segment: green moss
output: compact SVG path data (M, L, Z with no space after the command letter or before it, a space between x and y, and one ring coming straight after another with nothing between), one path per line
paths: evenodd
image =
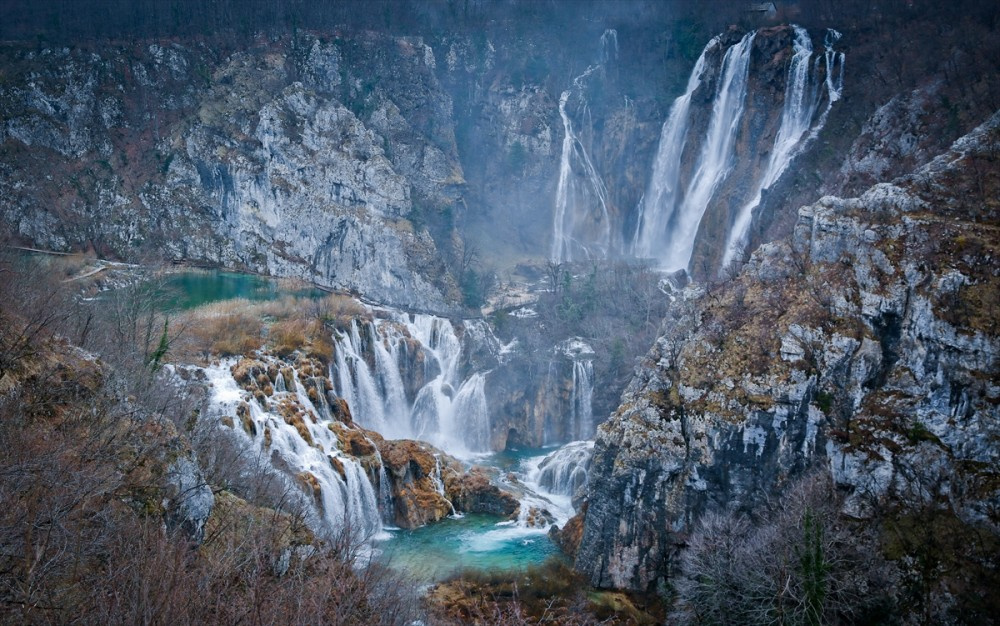
M915 421L911 427L907 430L905 434L910 443L916 445L922 442L929 442L941 445L940 439L935 435L921 422Z
M829 415L833 405L834 397L831 393L824 391L820 391L816 393L815 400L816 406L825 414Z

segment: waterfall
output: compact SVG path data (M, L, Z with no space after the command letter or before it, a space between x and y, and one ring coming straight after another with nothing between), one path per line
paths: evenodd
M729 173L733 164L732 146L744 111L748 82L750 54L756 33L752 32L744 36L740 42L727 50L723 60L720 79L704 144L687 191L678 209L674 224L667 235L661 259L663 269L670 271L687 269L693 252L695 236L703 216L718 186Z
M564 136L561 154L555 206L554 232L551 259L555 264L581 258L598 258L606 256L610 240L610 228L606 187L592 163L583 144L576 135L565 108L572 91L567 89L560 96L559 111L564 127ZM586 233L577 232L589 223L597 225L598 234L588 241ZM582 172L582 183L574 170L574 163ZM591 67L577 82L592 71Z
M703 83L707 69L706 55L721 43L718 36L708 43L695 65L684 94L676 99L662 128L650 182L638 209L632 247L634 256L655 259L663 270L674 271L689 268L697 234L706 211L733 170L735 139L743 121L748 85L750 55L756 33L749 33L725 52L720 66L710 120L704 138L690 136L691 98ZM840 99L842 93L844 56L832 48L841 35L833 30L827 31L823 55L814 55L811 39L803 28L794 25L793 53L788 66L783 108L778 130L761 173L737 199L740 208L735 211L723 252L721 270L727 267L747 243L753 212L760 203L764 190L772 186L786 170L794 158L821 129L834 102ZM681 171L685 151L697 138L700 149L690 177L686 180ZM827 104L824 111L817 116L824 84Z
M564 130L554 209L553 238L550 259L555 263L585 259L606 257L610 249L611 229L607 190L590 157L584 144L574 129L567 107L571 97L575 92L581 103L579 107L585 118L588 111L585 93L585 81L595 72L617 58L618 52L617 30L606 30L600 40L600 60L598 64L589 66L585 72L573 79L571 88L562 92L558 107Z
M382 456L375 442L365 435L365 440L373 447L378 463L378 503L382 521L384 525L391 526L394 522L395 506L388 475L386 471ZM372 480L376 480L373 475Z
M593 451L594 441L577 441L568 444L545 457L530 473L529 480L537 484L546 492L557 495L572 496L586 483L589 466Z
M617 60L619 51L618 44L618 34L616 29L606 29L600 38L601 58L601 63L606 65L611 62Z
M378 502L372 483L358 460L340 451L336 436L328 427L329 421L309 399L305 388L295 375L295 389L291 391L276 391L269 405L279 406L284 401L293 403L284 407L298 418L295 426L278 413L264 408L253 395L240 389L230 372L234 360L225 360L220 363L203 369L212 388L210 400L212 413L221 418L239 416L244 409L243 417L252 425L252 434L246 433L239 423L233 430L265 458L270 459L276 473L287 482L289 494L302 494L302 489L294 485L296 476L309 476L314 482L306 486L307 494L300 499L315 513L310 525L316 530L331 534L346 527L366 539L380 532L382 525ZM290 408L295 405L302 408L301 414ZM335 466L333 459L343 471L343 476Z
M485 377L483 373L475 373L463 379L460 370L462 345L451 322L434 316L419 314L411 316L396 312L385 311L389 319L376 319L366 322L353 321L350 329L336 334L335 372L331 371L331 378L337 382L338 393L351 404L356 421L363 426L380 432L388 438L408 438L425 440L453 454L466 455L490 450L490 423L485 394ZM413 379L414 372L407 372L408 345L414 342L418 345L424 368L417 378L423 382L411 400L407 398L405 380Z
M594 382L593 377L593 360L588 360L574 361L572 397L573 420L574 434L576 438L591 437L594 431L592 403Z
M551 421L547 419L544 424L544 443L547 444L556 439L563 441L567 439L584 439L594 435L594 358L596 354L591 346L580 337L570 337L555 346L553 357L549 362L548 372L546 376L546 387L563 399L567 360L572 368L568 403L560 399L554 406L558 415L559 425L565 425L565 429L558 429L554 437Z
M754 210L760 203L763 191L775 183L788 167L793 159L821 129L832 106L841 96L843 72L843 55L833 52L832 45L839 37L838 31L828 31L826 38L826 49L824 55L817 57L815 65L811 64L813 46L807 30L793 24L795 33L794 54L789 65L781 123L773 145L763 177L756 185L752 198L740 209L730 230L720 270L724 271L748 243L748 236ZM813 119L819 106L819 64L821 60L825 61L825 85L827 89L827 107L814 126ZM838 78L834 78L834 65L839 58L840 72Z
M843 86L845 54L834 50L833 46L843 36L840 32L829 28L824 38L824 53L822 58L825 63L825 82L828 98L827 105L810 134L810 139L814 139L822 128L834 103L842 98ZM816 61L818 71L819 57Z
M715 36L702 51L689 78L685 92L674 101L669 115L662 128L651 179L647 190L639 204L639 211L633 243L633 254L638 257L649 258L657 257L674 216L675 209L681 196L680 183L681 156L687 141L690 104L694 92L701 85L708 52L719 44L719 38Z
M442 473L440 459L439 455L435 454L435 473L430 477L437 493L448 503L452 513L452 516L458 516L453 504L447 496L442 477Z

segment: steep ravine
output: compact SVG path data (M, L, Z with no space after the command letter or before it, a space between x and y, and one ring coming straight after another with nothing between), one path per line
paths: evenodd
M892 508L949 510L963 523L993 535L1000 531L1000 493L996 467L1000 466L1000 337L996 323L1000 289L997 259L1000 112L930 163L893 183L878 184L856 199L828 197L799 210L793 236L759 248L737 278L719 288L689 289L623 395L620 409L598 430L582 539L575 565L595 586L647 590L669 579L679 549L704 512L762 507L809 468L825 468L846 497L843 513L864 520Z

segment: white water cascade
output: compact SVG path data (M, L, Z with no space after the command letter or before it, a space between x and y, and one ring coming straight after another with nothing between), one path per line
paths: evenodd
M593 360L579 360L574 362L571 397L572 413L572 420L574 436L578 438L592 436L594 432L592 401L594 383Z
M585 259L606 257L610 249L611 230L607 190L591 159L583 142L574 129L567 107L574 92L580 101L579 111L585 120L589 115L585 93L585 81L596 71L617 58L618 50L617 31L607 30L601 37L600 62L587 68L585 72L574 79L571 88L561 93L559 104L559 112L564 129L554 210L553 237L550 259L555 263Z
M576 441L565 445L542 459L538 465L529 472L529 479L541 487L545 492L557 495L572 496L586 483L590 461L593 453L594 441Z
M593 360L596 355L592 347L579 337L573 337L562 342L556 346L556 352L571 360L572 364L572 373L569 403L569 420L567 432L568 437L579 440L593 436L595 429L592 404L593 400L594 380ZM550 361L549 374L550 380L559 380L554 370L555 363Z
M465 456L490 450L490 423L485 394L485 374L476 372L463 379L460 372L462 345L450 321L429 315L390 312L387 319L377 319L367 322L352 321L350 329L336 336L336 356L331 368L331 378L337 386L337 391L350 405L358 423L391 439L422 439L455 455ZM407 399L404 379L424 381L411 399ZM413 361L422 363L422 372L407 371ZM412 350L420 351L417 359L413 359Z
M806 30L793 24L795 33L794 54L789 65L785 98L780 126L763 177L755 186L754 195L739 211L730 230L720 270L724 271L748 243L748 236L754 210L760 203L764 189L770 188L786 170L794 158L821 129L832 106L841 97L843 74L843 54L834 52L831 45L840 37L836 31L829 31L826 37L826 51L812 63L813 49L811 40ZM819 63L825 61L825 84L827 92L827 107L814 125L813 121L820 102ZM839 73L835 74L835 65L839 59Z
M295 390L276 390L268 403L268 407L279 407L284 400L293 400L304 409L298 428L276 412L262 406L254 396L240 388L230 372L233 360L226 360L204 369L207 381L211 384L211 410L221 417L244 416L246 426L237 425L233 430L237 435L246 439L251 449L276 466L286 470L275 474L289 483L288 494L303 493L292 485L293 476L308 476L315 480L313 507L317 517L309 521L314 529L334 533L346 527L366 538L375 536L383 529L376 493L359 460L340 451L336 435L327 427L331 420L310 401L306 389L295 377ZM343 475L335 466L343 468Z
M661 242L671 228L676 209L682 196L680 186L681 156L687 141L691 100L694 92L701 84L706 64L706 55L720 42L717 36L704 48L695 65L684 93L674 101L668 119L664 122L654 163L653 173L647 190L639 204L639 211L633 243L633 255L643 258L653 258L659 255Z
M721 75L705 140L693 175L678 209L674 225L668 232L660 258L663 268L668 271L688 268L693 251L695 236L705 212L718 186L730 172L733 164L732 148L745 106L749 71L750 54L756 33L752 32L744 36L740 42L727 50L722 63Z
M676 99L663 126L649 186L639 207L632 246L634 256L655 259L660 268L667 271L689 269L696 237L706 212L734 170L736 138L743 124L749 84L749 66L756 33L752 31L727 50L717 71L716 90L707 130L703 137L691 136L691 97L710 75L706 57L720 42L718 36L708 43L695 65L684 94ZM814 55L808 32L793 25L795 35L780 124L760 176L755 178L740 198L740 207L735 213L723 253L722 269L731 263L746 244L754 210L760 203L764 190L773 185L786 170L793 159L821 129L834 102L840 99L842 91L844 55L832 49L840 34L831 30L826 34L824 55ZM685 150L698 145L700 149L690 176L685 178L681 166ZM826 109L817 116L824 84Z

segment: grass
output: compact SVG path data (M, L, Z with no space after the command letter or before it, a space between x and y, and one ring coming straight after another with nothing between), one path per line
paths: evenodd
M180 329L179 336L172 342L169 359L176 361L202 363L221 357L250 355L265 347L284 359L298 352L327 365L332 358L334 349L332 334L334 328L345 328L354 319L367 317L371 314L360 302L346 295L331 294L320 299L289 296L270 301L253 301L241 298L209 303L183 313L171 322L171 327Z

